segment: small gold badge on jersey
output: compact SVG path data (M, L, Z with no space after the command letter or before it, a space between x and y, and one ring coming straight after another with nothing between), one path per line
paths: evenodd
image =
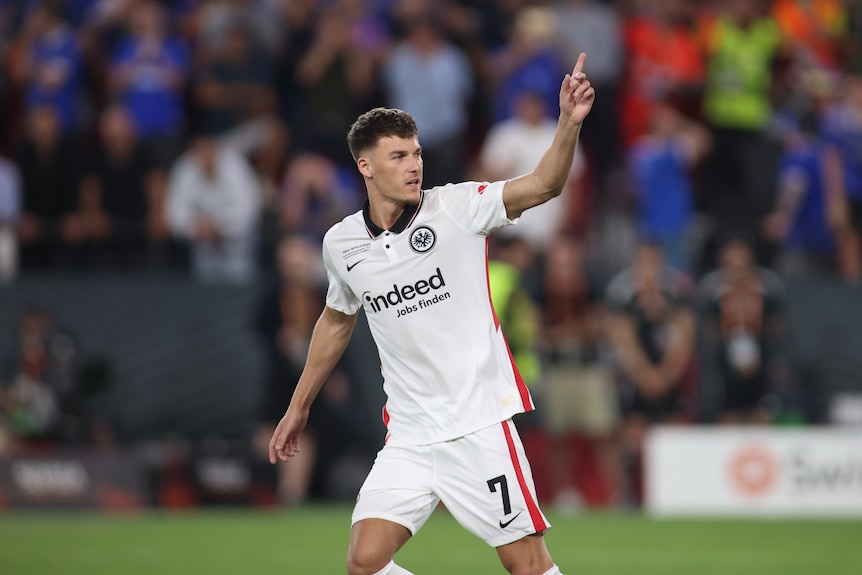
M411 232L410 237L410 245L413 250L418 253L424 253L432 249L436 242L436 233L432 228L423 225L418 227Z

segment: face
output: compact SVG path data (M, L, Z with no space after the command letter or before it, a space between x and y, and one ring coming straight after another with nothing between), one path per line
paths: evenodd
M546 259L546 269L550 280L556 282L562 283L570 278L579 278L583 269L583 260L584 256L582 244L576 240L561 237L556 239L549 245L545 255Z
M133 141L134 137L133 129L130 118L123 110L116 109L111 109L104 113L101 119L100 126L101 133L103 140L109 149L125 148Z
M723 267L729 271L738 271L747 269L752 264L752 256L751 251L747 244L741 241L732 241L725 245L722 249L720 257Z
M202 138L194 143L192 150L193 156L198 163L202 171L209 176L215 173L216 161L216 145L213 140L206 138Z
M310 242L302 238L286 238L279 244L278 253L278 263L282 277L296 284L311 284L315 280L317 252Z
M154 3L147 3L140 4L132 15L132 26L135 32L138 36L145 37L157 36L161 34L162 30L162 15L160 6Z
M516 116L526 123L533 125L537 125L543 122L546 116L544 103L540 97L532 93L525 93L518 98L516 102Z
M45 106L36 108L31 112L28 121L29 134L33 141L42 146L54 145L60 136L59 120L56 111L52 108Z
M862 75L854 75L847 76L847 98L851 105L858 109L862 109Z
M416 204L420 200L423 171L422 149L417 137L403 138L392 135L379 139L377 146L361 156L356 164L366 180L369 192L369 197L373 203L375 198L397 203Z

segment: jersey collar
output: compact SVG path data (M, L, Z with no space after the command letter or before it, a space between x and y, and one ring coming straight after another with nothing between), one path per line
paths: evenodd
M423 203L424 197L424 190L420 195L420 201L415 205L407 205L395 223L387 230L384 229L373 223L370 217L370 203L366 198L362 211L365 224L368 232L371 237L376 237L387 231L395 233L401 233L411 225Z

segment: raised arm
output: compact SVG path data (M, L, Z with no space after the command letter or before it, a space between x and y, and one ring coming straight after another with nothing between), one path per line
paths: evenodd
M325 381L340 358L349 342L358 316L344 314L326 306L318 319L313 331L306 363L288 408L273 434L269 447L269 455L271 463L275 463L277 457L283 460L293 456L299 450L298 439L307 422L310 407Z
M506 182L503 192L503 199L509 218L517 218L526 210L560 195L568 178L576 148L582 123L592 107L595 93L583 70L586 54L581 53L571 74L566 74L562 82L559 101L560 113L557 128L553 142L533 171Z

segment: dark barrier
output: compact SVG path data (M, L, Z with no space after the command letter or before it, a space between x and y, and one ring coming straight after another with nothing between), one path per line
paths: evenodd
M137 452L101 453L76 449L60 449L21 455L0 457L0 507L20 508L83 509L133 509L143 507L146 503L145 458Z

